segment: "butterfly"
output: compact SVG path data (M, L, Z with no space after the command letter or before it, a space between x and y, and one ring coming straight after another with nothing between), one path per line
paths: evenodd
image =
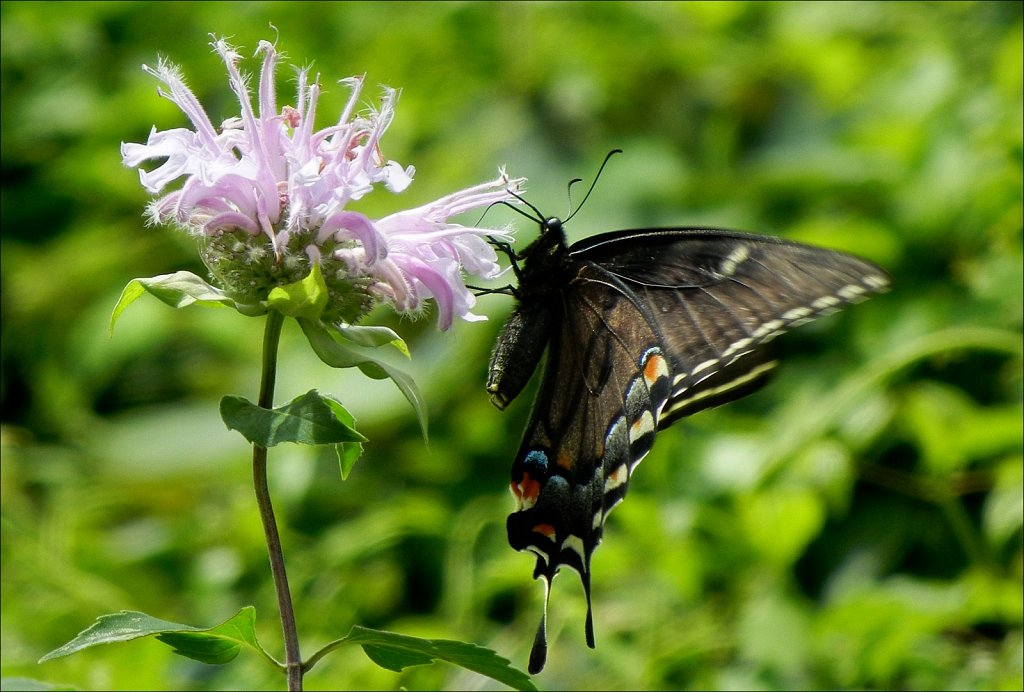
M510 487L518 506L506 521L510 546L536 555L534 575L545 583L543 612L530 655L529 670L534 675L544 667L547 655L546 621L551 582L562 565L573 569L580 577L587 601L586 641L595 647L591 595L591 557L601 540L606 516L625 497L634 468L653 447L656 432L682 417L745 396L760 387L777 364L766 345L783 332L886 289L891 279L878 266L852 255L771 237L713 228L652 228L605 233L568 245L561 219L546 218L528 203L540 225L540 236L521 252L497 242L510 259L519 286L492 291L510 293L517 301L494 346L486 387L492 403L501 410L515 400L548 352L533 410L512 467Z

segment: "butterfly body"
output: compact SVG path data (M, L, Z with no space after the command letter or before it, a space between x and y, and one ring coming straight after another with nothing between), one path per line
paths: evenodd
M515 311L506 323L498 340L492 358L486 387L493 404L502 410L519 394L534 372L547 343L545 336L555 314L551 307L568 280L568 249L562 224L558 219L550 218L541 223L541 233L537 240L516 257L525 261L522 268L517 270L519 285L514 291L518 303Z
M546 610L551 581L562 565L579 573L588 601L586 632L588 644L594 646L590 593L590 559L602 536L605 517L624 497L634 468L653 446L656 432L682 416L744 396L763 384L775 365L765 345L790 328L884 289L889 279L878 267L850 255L773 238L717 229L678 228L629 230L595 236L568 247L560 220L545 219L538 240L513 258L518 278L517 305L500 334L491 360L487 388L495 405L503 409L521 392L547 350L547 360L529 423L513 463L510 486L518 506L506 521L511 546L537 556L534 576L545 582L545 605L530 661L530 672L539 672L546 658Z

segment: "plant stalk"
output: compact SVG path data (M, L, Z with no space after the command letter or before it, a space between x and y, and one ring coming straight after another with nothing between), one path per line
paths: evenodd
M267 462L268 450L264 447L253 444L253 477L256 499L263 526L277 598L285 648L285 670L289 692L301 692L303 672L293 606L290 594L281 543L268 486L267 473ZM271 310L268 314L263 343L261 382L258 405L267 409L272 409L276 377L278 348L284 317L281 313Z

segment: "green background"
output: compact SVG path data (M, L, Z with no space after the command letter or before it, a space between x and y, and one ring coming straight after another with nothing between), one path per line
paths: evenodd
M293 64L313 64L326 88L319 126L333 122L345 98L335 79L366 72L368 102L377 83L403 88L395 120L383 143L386 156L417 167L417 181L401 196L375 194L357 208L377 216L492 178L498 165L529 178L528 199L548 214L567 214L566 181L591 177L609 149L623 148L568 231L573 239L630 226L710 224L779 235L858 253L884 266L895 278L894 291L781 339L786 363L773 385L746 400L681 421L660 437L610 521L593 563L597 650L584 646L582 593L571 571L555 582L550 615L551 659L536 684L548 689L1022 688L1022 4L1018 3L111 3L5 3L2 9L2 673L98 689L280 689L283 682L252 655L221 668L192 663L152 640L94 649L39 666L34 663L104 613L133 608L169 620L209 627L253 602L263 642L281 652L273 594L251 488L248 449L218 419L220 396L256 396L262 321L217 309L172 310L147 297L131 307L109 339L107 321L123 285L133 277L202 268L187 236L142 223L146 195L119 157L119 145L186 122L139 67L163 54L179 65L216 123L238 112L208 35L227 36L249 56L260 39L275 40ZM541 586L530 578L534 560L507 547L508 471L529 407L530 392L501 414L482 391L489 351L510 299L491 295L478 305L492 319L437 334L432 313L416 323L380 310L370 321L391 325L409 341L414 358L405 366L427 394L432 426L429 449L395 387L325 367L310 354L294 324L285 326L278 401L315 387L342 398L371 442L345 483L330 455L289 445L271 450L271 475L305 654L359 625L489 645L523 669L540 612ZM306 676L307 688L494 688L496 684L441 664L394 674L373 666L358 649L344 649ZM537 233L529 222L497 209L488 222L515 221L521 246ZM279 103L290 103L290 73L280 70Z

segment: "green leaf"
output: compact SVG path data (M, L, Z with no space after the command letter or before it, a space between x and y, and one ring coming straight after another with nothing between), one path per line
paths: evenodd
M197 635L193 633L166 633L157 635L158 640L172 647L174 653L211 665L220 665L228 663L237 656L241 648L239 643L228 639L212 638L206 634Z
M284 442L313 445L361 442L367 440L347 422L353 420L349 415L339 419L338 411L344 409L339 402L322 396L315 390L311 390L283 406L268 410L238 396L226 396L221 400L220 409L222 418L228 428L237 431L251 443L268 448Z
M311 346L318 357L325 363L331 367L342 368L358 367L363 364L370 363L375 363L379 360L371 356L356 345L344 345L338 342L326 328L314 321L300 318L298 321ZM385 374L374 379L382 379Z
M180 271L175 273L146 278L135 278L126 285L112 313L110 324L110 333L112 333L116 322L126 308L145 293L149 293L171 307L179 308L186 307L195 303L212 306L235 306L234 301L219 290L191 272Z
M416 411L424 441L428 436L428 423L426 403L412 378L384 361L371 355L364 349L355 345L343 345L324 327L313 321L300 318L298 321L311 346L318 357L329 366L337 368L357 367L366 375L374 379L391 378Z
M301 281L273 288L269 293L267 301L268 306L287 316L314 320L318 320L328 302L328 290L318 264L313 263L310 273Z
M407 345L402 338L389 328L381 326L365 326L335 325L334 328L342 338L359 346L375 348L385 345L392 345L408 358L412 358Z
M510 661L502 657L492 650L469 643L439 639L423 639L406 635L354 626L344 642L361 644L368 657L383 668L398 672L409 666L424 665L440 659L486 676L517 690L536 690L529 676L510 665Z
M347 480L350 473L356 462L361 456L364 447L358 442L345 442L334 445L337 453L342 480ZM355 429L355 419L344 407L339 401L328 395L324 395L324 400L332 409L337 418L350 428Z
M260 645L255 634L255 609L251 606L246 606L225 622L210 628L199 628L159 619L137 611L124 611L100 616L94 624L79 634L72 640L41 658L39 663L65 656L96 645L128 641L143 637L152 636L171 646L177 654L208 664L224 664L234 659L243 646L251 647L278 668L282 667Z
M374 363L366 363L359 366L361 371L372 378L379 379L390 378L400 390L412 406L417 416L424 442L428 442L428 415L426 403L412 377L403 371L393 367L385 362L378 362ZM378 368L383 374L376 374Z
M239 611L235 616L221 624L204 631L186 631L168 632L157 635L157 639L173 648L174 653L208 664L225 664L234 659L243 646L248 646L258 651L267 659L278 665L259 643L255 633L255 609L250 605Z

